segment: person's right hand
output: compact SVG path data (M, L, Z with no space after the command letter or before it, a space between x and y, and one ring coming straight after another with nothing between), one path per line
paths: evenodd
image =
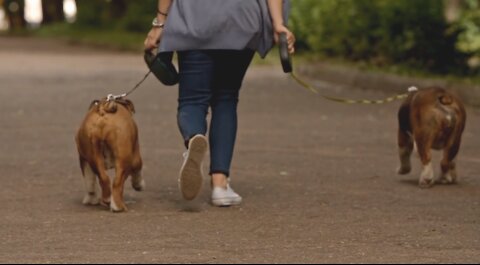
M294 35L288 28L283 25L278 25L274 26L274 37L275 43L277 43L278 45L279 39L279 35L282 33L286 33L287 35L288 50L290 54L296 53L295 52L295 46L296 39Z
M148 34L146 40L145 38L144 45L145 51L150 51L157 48L161 38L163 32L163 28L155 27L153 27Z

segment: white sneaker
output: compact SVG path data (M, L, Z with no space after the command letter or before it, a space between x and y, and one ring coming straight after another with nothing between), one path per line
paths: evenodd
M184 154L184 162L180 172L179 183L179 187L184 199L189 200L195 199L200 192L203 182L203 161L208 148L208 143L206 137L202 135L197 135L190 139L189 144L188 150Z
M219 187L214 187L212 193L212 204L215 206L220 207L235 206L241 204L242 200L242 197L240 196L232 189L231 188L229 184L227 184L227 188L226 189Z

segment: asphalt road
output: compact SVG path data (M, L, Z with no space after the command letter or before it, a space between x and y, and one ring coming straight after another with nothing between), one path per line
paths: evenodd
M182 162L183 144L176 125L176 88L163 86L151 76L130 98L136 106L147 191L137 194L130 186L125 190L129 213L115 214L102 207L87 207L81 204L84 191L74 140L74 135L91 101L111 93L120 94L131 88L146 72L141 55L101 51L42 40L2 37L0 45L0 263L480 263L480 113L478 109L468 108L468 123L458 161L459 183L453 186L438 185L425 191L417 187L421 163L414 157L414 173L408 176L398 176L395 172L398 162L396 144L396 114L399 102L378 106L355 106L328 102L299 87L282 73L279 66L254 66L248 72L240 100L238 141L232 170L233 186L245 199L241 207L215 208L209 205L210 188L206 179L201 196L193 203L183 202L177 187L177 174ZM357 98L382 98L389 95L388 91L363 91L311 79L328 94ZM440 154L435 154L437 173Z

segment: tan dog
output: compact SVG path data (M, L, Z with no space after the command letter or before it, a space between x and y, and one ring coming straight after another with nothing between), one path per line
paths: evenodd
M124 183L130 174L132 177L132 185L135 190L140 191L144 189L145 183L141 175L142 161L139 150L138 131L136 124L133 119L134 107L133 103L129 100L120 99L112 100L103 99L93 101L85 118L76 136L76 142L80 160L80 164L84 178L87 193L82 203L88 205L97 205L101 202L98 193L96 177L98 176L102 192L102 203L106 205L110 205L111 210L115 212L127 211L123 198ZM116 175L112 185L106 170L115 168Z
M457 179L455 160L460 147L462 134L464 130L466 122L466 111L461 101L456 96L441 88L433 87L425 89L413 91L403 103L398 113L399 126L398 137L398 142L401 165L397 172L400 174L408 174L411 170L411 163L410 158L415 143L423 166L423 170L420 177L419 184L421 188L428 188L434 185L434 171L431 162L431 149L439 150L443 150L443 158L441 162L441 173L440 182L447 184L455 183Z

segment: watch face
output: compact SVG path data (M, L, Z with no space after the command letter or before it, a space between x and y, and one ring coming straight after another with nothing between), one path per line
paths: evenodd
M156 27L163 27L164 25L164 23L159 23L157 19L158 18L155 18L152 23L153 26Z

